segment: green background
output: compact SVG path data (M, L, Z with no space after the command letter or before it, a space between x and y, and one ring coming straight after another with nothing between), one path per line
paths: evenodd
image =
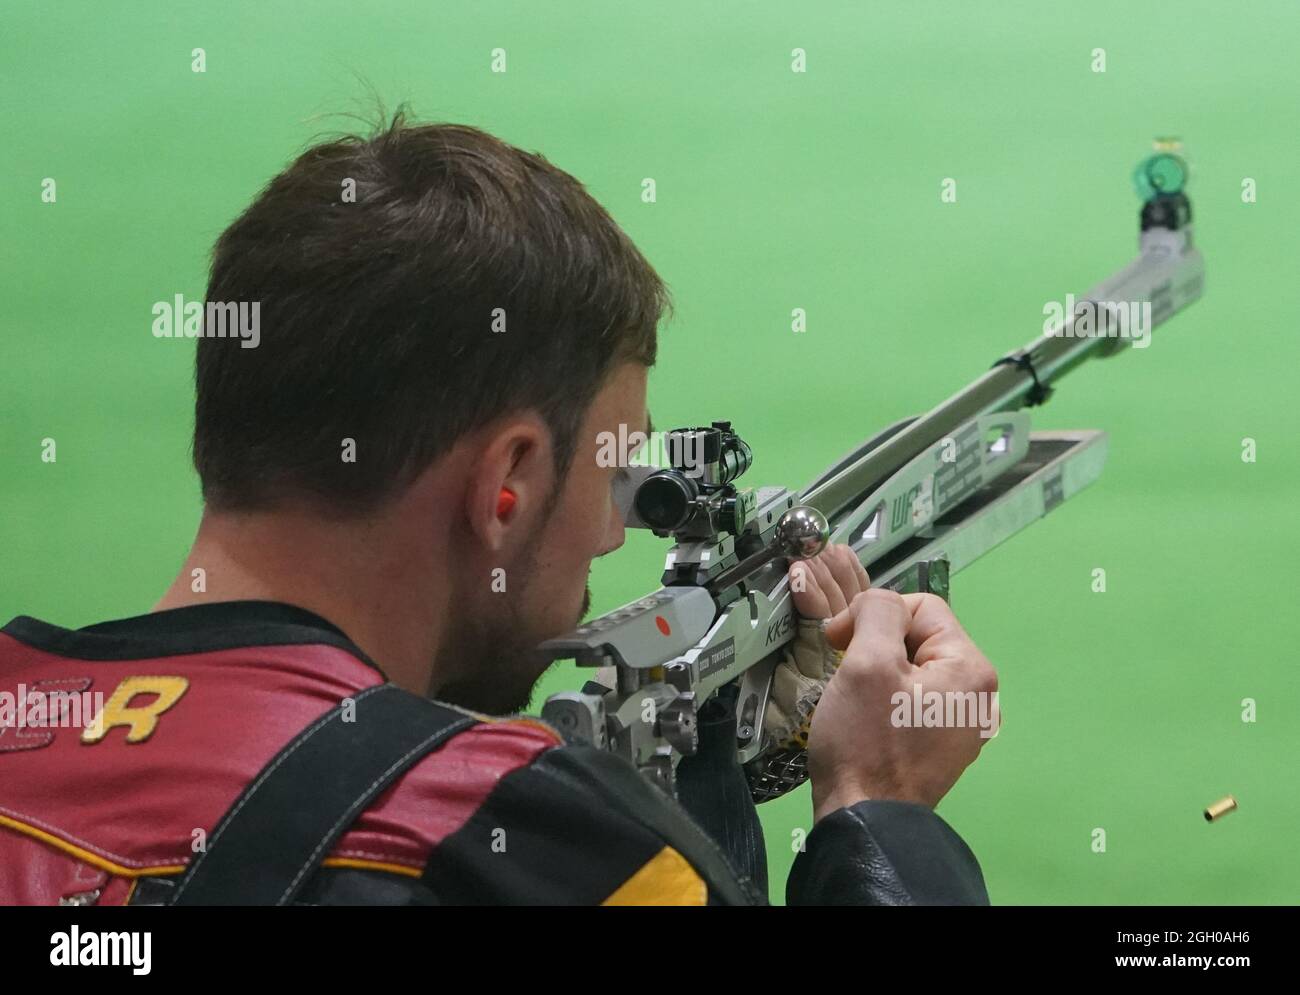
M0 616L28 613L72 627L147 610L179 567L201 511L189 462L192 342L151 337L152 302L203 295L209 246L258 189L316 135L349 126L335 112L367 109L365 79L390 105L409 99L420 118L472 123L547 157L588 184L672 285L678 311L664 330L649 400L659 426L731 418L757 452L748 483L799 486L880 425L931 406L1040 331L1044 303L1087 288L1133 256L1138 208L1128 177L1154 135L1179 134L1189 145L1197 236L1208 265L1206 298L1158 332L1151 348L1077 370L1035 419L1039 428L1102 428L1110 433L1110 462L1101 482L957 578L953 605L1000 671L1005 728L939 808L979 855L995 903L1281 903L1300 899L1297 850L1297 622L1292 579L1298 542L1295 388L1299 368L1296 200L1299 14L1294 3L703 3L122 3L10 3L0 33L0 485ZM599 612L656 587L665 543L636 534L593 574ZM792 829L811 823L807 788L765 808L775 901L782 899ZM1200 810L1230 792L1241 810L1211 826ZM569 666L547 677L544 694L579 682ZM57 204L40 203L42 178L58 180ZM808 333L791 334L793 307L808 310ZM940 203L943 178L957 179L958 203ZM640 202L642 178L657 180L658 203ZM40 461L42 438L57 439L58 463ZM1258 203L1241 202L1242 178L1258 181ZM495 47L507 50L507 73L489 72ZM191 72L192 48L206 49L207 73ZM807 73L790 71L793 48L807 50ZM1240 720L1245 697L1258 700L1258 722ZM1257 440L1258 462L1242 462L1243 438ZM1090 590L1095 567L1107 570L1107 593ZM1106 49L1106 72L1090 70L1095 47ZM1090 849L1096 827L1108 833L1106 853Z

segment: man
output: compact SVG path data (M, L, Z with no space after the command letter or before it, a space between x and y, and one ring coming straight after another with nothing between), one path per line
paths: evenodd
M332 825L277 899L316 903L761 903L767 898L682 809L621 761L520 716L544 667L536 644L573 628L589 608L588 568L625 538L611 491L618 471L594 458L601 433L649 427L645 386L667 293L653 269L578 181L546 162L468 126L408 126L400 116L383 132L316 145L275 178L216 243L206 301L258 305L258 335L206 335L197 341L194 458L206 503L197 538L177 577L150 614L73 631L21 616L0 633L0 679L5 687L103 691L103 712L84 731L0 729L0 901L93 903L260 900L252 884L284 860L305 808L379 759L383 738L406 734L408 719L442 722ZM845 650L812 718L809 756L815 824L786 886L791 903L987 902L980 870L968 847L931 811L983 745L977 728L895 729L889 721L891 694L926 689L992 692L996 676L940 599L873 591L853 554L840 547L811 562L797 608L832 623L801 638Z

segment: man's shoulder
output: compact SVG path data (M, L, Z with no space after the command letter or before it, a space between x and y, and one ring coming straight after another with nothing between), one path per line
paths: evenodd
M558 732L540 720L524 716L499 719L479 716L478 722L458 732L412 767L359 821L357 829L373 822L391 827L402 825L428 849L464 825L506 778L519 777L551 751L572 749Z
M92 748L85 747L81 728L0 733L23 748L8 757L9 788L0 844L40 853L50 864L40 892L60 896L94 868L95 888L121 900L135 883L135 901L146 901L193 860L196 836L211 832L245 787L312 723L383 684L384 674L315 626L295 623L269 608L237 632L224 625L187 626L183 638L152 617L68 631L33 619L15 620L0 635L0 683L31 689L70 682L89 691L131 689L153 719L141 731L139 713L108 723ZM370 890L430 889L439 901L572 902L701 896L701 880L718 878L710 848L677 805L625 760L597 747L570 741L535 716L472 716L474 721L444 740L399 777L354 820L323 861L323 879L366 883L350 900L382 900ZM168 681L172 698L138 697ZM122 706L139 704L123 695Z
M564 741L536 754L531 762L502 778L472 818L433 852L425 879L441 894L494 896L487 901L628 904L762 904L766 899L751 882L741 880L718 845L667 792L621 755L583 742Z
M669 802L630 765L608 751L568 739L541 719L524 715L500 718L475 715L478 721L452 736L413 767L359 819L348 836L364 836L382 827L391 845L403 847L403 839L411 845L408 862L423 864L434 851L460 833L477 833L479 824L496 828L502 823L529 819L535 826L553 820L561 837L565 826L652 821L651 813Z

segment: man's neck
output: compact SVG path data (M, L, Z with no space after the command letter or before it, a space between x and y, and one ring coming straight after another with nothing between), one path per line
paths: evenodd
M414 549L393 533L393 521L337 521L279 511L271 513L205 514L191 550L179 575L152 610L158 611L198 604L242 600L280 601L312 611L339 627L400 686L422 695L429 692L442 633L439 619L447 618L448 589L440 589L428 566L446 561L435 549Z

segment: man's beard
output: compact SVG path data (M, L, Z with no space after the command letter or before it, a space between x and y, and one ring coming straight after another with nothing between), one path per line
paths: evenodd
M516 608L527 597L507 601L505 616L491 619L459 619L455 621L435 673L454 675L439 684L432 696L438 700L467 709L491 715L515 714L528 711L537 682L555 662L537 649L539 642L564 634L560 632L535 633ZM581 609L572 626L577 626L590 610L591 592L589 585L585 590ZM533 577L530 569L523 583L531 584Z

